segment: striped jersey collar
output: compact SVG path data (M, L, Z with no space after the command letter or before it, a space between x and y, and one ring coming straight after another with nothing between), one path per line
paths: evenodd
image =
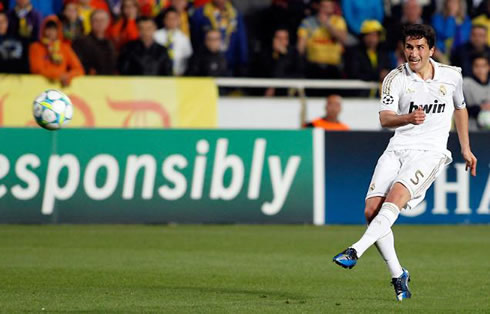
M440 72L439 67L437 62L436 62L431 58L430 57L429 61L433 66L434 71L432 79L425 80L425 82L436 81L438 80L440 76ZM405 63L405 68L412 80L420 81L424 81L423 79L410 69L408 63L409 62Z

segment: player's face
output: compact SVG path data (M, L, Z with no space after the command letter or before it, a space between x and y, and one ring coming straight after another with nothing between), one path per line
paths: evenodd
M429 61L434 52L434 47L430 48L427 42L426 38L422 38L418 39L411 37L407 37L405 42L404 51L405 57L408 63L411 70L415 72L423 71L426 67L430 66Z

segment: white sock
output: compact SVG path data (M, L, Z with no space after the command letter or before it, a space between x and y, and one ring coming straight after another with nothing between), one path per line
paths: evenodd
M390 232L383 237L377 240L375 244L379 252L385 261L391 274L392 278L397 278L401 276L403 272L402 268L397 257L394 245L394 236L392 231L390 228Z
M398 217L400 210L394 203L384 202L379 212L375 218L371 222L364 234L359 241L352 245L351 247L357 251L357 256L361 257L364 252L379 239L391 232L391 227Z

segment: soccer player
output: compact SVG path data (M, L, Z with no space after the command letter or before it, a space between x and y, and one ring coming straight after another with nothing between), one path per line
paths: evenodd
M403 34L404 53L407 63L400 65L389 73L383 81L379 114L382 127L396 128L395 133L384 152L378 161L366 196L365 215L369 225L360 240L333 258L335 263L345 268L353 268L357 261L370 246L375 244L386 263L391 274L397 300L401 301L412 296L407 285L410 278L409 272L400 265L394 247L394 239L391 227L402 209L409 210L419 204L424 198L426 191L444 167L452 161L451 153L447 149L447 141L453 115L458 135L462 155L471 174L475 177L477 160L471 151L468 132L468 116L463 95L461 69L438 63L431 59L434 52L435 32L430 26L419 24L404 27Z

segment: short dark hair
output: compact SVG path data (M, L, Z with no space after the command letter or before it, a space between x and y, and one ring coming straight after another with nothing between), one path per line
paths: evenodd
M58 29L58 25L55 21L51 20L50 20L45 23L44 29L53 28Z
M435 41L435 37L436 37L434 29L431 26L423 24L411 24L403 27L402 34L403 38L402 39L404 44L405 44L408 37L419 39L425 38L427 41L429 48L430 48L434 47Z
M138 24L142 23L143 22L152 22L154 25L155 23L154 19L148 16L144 15L142 16L137 17L136 22Z
M176 8L172 6L169 6L169 7L163 10L162 13L162 19L165 19L168 14L172 12L177 13L175 14L179 14Z
M488 63L490 63L490 56L485 52L481 52L477 53L473 53L471 56L471 60L472 64L476 59L483 59L487 60Z

